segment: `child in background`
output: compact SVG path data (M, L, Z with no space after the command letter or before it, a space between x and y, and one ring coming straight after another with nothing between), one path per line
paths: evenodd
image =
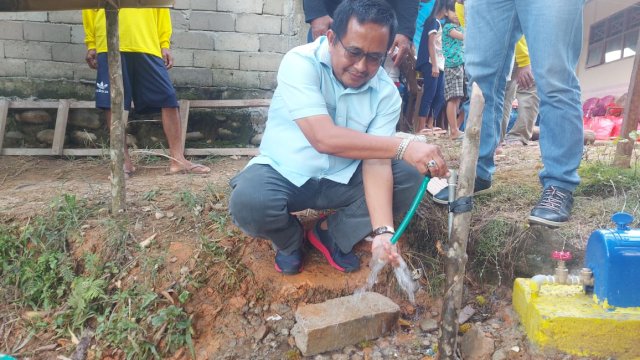
M430 15L425 22L422 33L418 55L416 63L416 69L422 73L424 78L423 91L418 116L418 125L416 129L421 133L425 133L433 131L434 117L438 115L444 104L444 58L442 52L442 27L439 20L443 18L446 13L445 0L436 0L434 6Z
M456 140L463 138L464 133L459 130L458 117L457 111L464 96L464 86L463 33L457 16L455 10L455 0L447 0L446 10L447 22L443 28L443 52L445 60L444 67L444 71L445 75L444 80L445 84L444 87L445 99L447 103L446 111L447 119L449 126L449 134L451 139Z

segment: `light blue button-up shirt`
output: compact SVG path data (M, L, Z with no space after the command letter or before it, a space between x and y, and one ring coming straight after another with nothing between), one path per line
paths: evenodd
M312 43L297 47L291 50L283 57L278 73L277 80L278 84L272 99L265 130L260 147L260 154L249 162L248 166L254 164L268 164L296 186L301 186L310 178L325 178L344 184L348 183L361 161L319 153L313 148L295 121L302 118L317 115L329 115L337 125L373 135L390 136L394 134L401 107L401 100L396 87L382 67L374 77L358 89L346 88L335 78L332 70L327 38L322 36Z

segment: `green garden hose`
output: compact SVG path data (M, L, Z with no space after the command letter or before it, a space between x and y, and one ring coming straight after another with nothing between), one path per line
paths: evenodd
M415 196L413 201L410 207L398 228L390 240L391 244L396 244L401 235L403 234L414 215L419 205L423 198L431 177L425 176L418 191Z

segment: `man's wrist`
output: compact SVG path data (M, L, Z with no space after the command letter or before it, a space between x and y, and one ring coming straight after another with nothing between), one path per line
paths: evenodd
M384 234L395 234L395 230L392 226L386 225L375 228L370 234L370 236L375 237Z

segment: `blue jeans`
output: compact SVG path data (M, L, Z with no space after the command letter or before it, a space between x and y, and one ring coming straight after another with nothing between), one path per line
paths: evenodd
M361 166L356 171L348 184L342 184L326 179L310 179L299 188L293 184L268 165L254 164L244 169L230 181L232 191L229 203L229 211L235 224L248 235L271 240L278 250L288 254L302 246L304 233L302 226L296 217L290 213L312 208L318 210L333 209L337 210L328 217L329 233L343 252L350 252L353 246L373 230L364 194ZM392 161L394 183L393 196L393 214L404 215L414 198L421 184L423 177L417 170L403 161Z
M582 111L580 100L580 87L575 72L582 45L583 14L584 0L466 0L465 5L466 22L465 41L465 64L470 78L469 85L477 82L485 98L477 172L477 176L490 181L495 170L494 153L499 143L506 79L511 67L516 42L524 33L528 46L532 69L540 99L540 146L544 168L539 175L543 187L555 186L574 191L580 181L577 170L581 160L583 147L583 134Z

